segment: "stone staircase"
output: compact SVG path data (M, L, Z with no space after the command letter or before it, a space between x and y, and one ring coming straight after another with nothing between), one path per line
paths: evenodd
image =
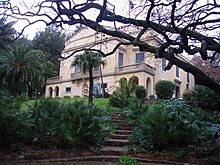
M113 155L117 156L126 155L128 154L128 148L127 148L129 141L128 139L131 133L132 133L131 128L131 126L127 121L123 120L119 113L116 113L112 114L112 119L116 126L116 128L115 132L110 138L106 140L105 144L102 149L101 147L100 154L105 155Z

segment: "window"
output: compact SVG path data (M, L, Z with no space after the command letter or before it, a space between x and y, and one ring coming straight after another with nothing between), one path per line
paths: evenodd
M80 71L80 67L77 65L75 65L75 73L81 72Z
M118 62L118 66L123 66L123 57L124 55L120 52L119 51Z
M165 71L166 63L166 59L164 58L162 58L162 70Z
M136 63L143 63L144 61L144 53L137 53L136 56Z
M178 79L180 75L178 74L180 74L179 71L179 67L176 66L176 76Z
M71 87L66 87L65 90L66 94L67 93L71 92Z
M190 83L190 76L188 72L187 71L186 80L187 78L187 83Z

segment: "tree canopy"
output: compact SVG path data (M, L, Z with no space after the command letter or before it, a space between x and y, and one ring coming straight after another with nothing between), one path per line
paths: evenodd
M116 7L117 1L110 3L110 0L97 1L93 0L78 1L72 0L45 0L43 1L39 1L35 8L31 8L23 12L9 2L3 7L8 9L7 14L21 19L36 18L33 22L29 21L29 25L38 21L45 22L47 26L54 24L57 26L63 27L66 25L83 25L95 30L112 36L122 38L121 42L110 52L106 54L98 50L105 56L113 54L120 45L131 45L139 47L139 51L145 51L153 53L156 58L166 58L169 62L165 69L169 70L173 65L175 65L194 75L196 83L207 86L220 94L220 84L208 76L201 70L192 64L179 57L179 54L186 53L193 56L199 54L203 60L209 60L213 61L220 52L220 38L216 35L220 25L220 14L219 10L220 6L219 1L213 0L206 1L202 0L166 0L127 0L128 8L128 14L124 16L123 12L116 12ZM157 34L157 38L163 41L158 45L152 45L146 42L142 41L141 37L148 30L150 30ZM139 33L135 36L126 31L119 30L119 25L132 25L139 28ZM104 25L108 23L114 27L112 28L108 28ZM94 18L89 13L96 13Z
M50 27L46 27L44 31L40 31L36 33L36 36L34 37L32 42L33 44L34 49L38 49L42 51L43 51L45 60L47 61L51 61L54 64L56 73L58 74L59 72L60 67L59 64L59 58L65 46L65 34L58 28L54 26L48 26Z
M76 55L74 60L71 65L71 67L77 67L84 73L89 72L89 96L88 105L91 107L93 103L93 70L98 70L100 67L105 65L105 61L101 59L103 58L102 57L100 53L89 51L84 51L84 53L77 55Z

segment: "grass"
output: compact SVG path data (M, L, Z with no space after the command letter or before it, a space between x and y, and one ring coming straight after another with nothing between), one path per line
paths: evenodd
M94 98L94 102L93 100L94 105L101 109L102 109L108 112L108 113L119 112L122 110L119 108L117 108L109 106L109 99L107 98ZM62 103L69 103L77 101L82 101L86 104L87 104L88 98L86 97L78 97L74 98L53 98L61 102ZM24 102L21 107L21 110L24 111L28 110L29 108L30 107L34 105L34 103L38 100L29 100L25 102Z

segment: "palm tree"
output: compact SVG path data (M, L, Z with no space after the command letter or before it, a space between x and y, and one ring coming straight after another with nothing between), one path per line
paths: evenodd
M78 67L79 67L82 72L85 73L88 71L89 73L89 97L88 104L90 108L93 104L93 75L92 71L95 70L99 69L100 66L104 66L105 65L105 61L102 60L102 57L100 53L98 53L91 51L83 51L85 52L79 55L76 55L75 59L74 60L71 65L71 67L77 66Z
M135 77L133 76L131 77L130 77L128 81L126 79L122 78L118 81L115 81L119 83L121 88L119 89L128 97L130 97L132 93L133 94L135 92L137 84L135 83L134 79Z
M26 90L27 90L28 86L30 87L30 86L35 83L43 82L43 76L42 78L43 71L42 62L41 60L42 52L38 50L31 50L26 46L22 44L15 44L15 46L11 48L10 49L10 50L4 53L0 56L0 60L2 63L0 66L0 71L1 73L5 73L5 79L12 88L12 92L14 96L16 96L20 93L21 93L22 88Z

